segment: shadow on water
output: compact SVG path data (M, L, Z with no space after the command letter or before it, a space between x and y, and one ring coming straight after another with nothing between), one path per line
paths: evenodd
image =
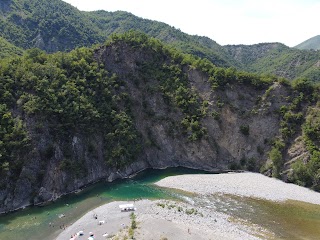
M156 187L153 183L165 177L176 175L187 174L206 173L202 171L183 168L166 168L168 169L158 170L149 169L144 171L129 179L117 180L111 183L107 182L100 182L88 187L81 192L68 195L54 202L42 207L32 207L5 215L0 215L0 239L12 239L16 240L23 239L52 239L57 233L61 232L63 228L82 216L87 212L97 207L109 202L119 200L129 201L142 198L155 199L163 199L176 198L176 194L172 191Z

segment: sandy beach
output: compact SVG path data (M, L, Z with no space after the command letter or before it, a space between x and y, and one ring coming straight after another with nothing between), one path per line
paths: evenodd
M113 202L99 207L89 212L62 232L56 239L61 240L69 239L76 233L83 230L84 234L75 239L88 239L90 232L94 233L94 239L130 239L149 240L153 239L158 240L173 239L177 240L188 239L192 240L211 239L273 239L273 233L259 226L234 217L200 205L196 205L191 201L158 200L154 201L146 200L142 200L134 202ZM211 195L216 193L229 194L241 196L265 199L273 201L284 201L288 199L303 201L316 204L320 204L320 194L299 186L282 182L278 180L266 177L260 174L252 173L229 173L227 174L215 174L181 175L166 178L156 183L158 186L179 189L198 194L198 196ZM119 204L133 203L136 208L134 212L120 212ZM136 228L131 230L132 222L132 213L134 213ZM99 221L104 222L99 226ZM96 213L97 219L93 218Z

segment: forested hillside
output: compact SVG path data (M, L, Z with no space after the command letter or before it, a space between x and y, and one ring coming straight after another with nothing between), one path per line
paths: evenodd
M300 50L288 47L280 43L260 43L262 44L250 45L229 45L225 47L230 55L236 60L241 63L246 70L256 72L258 73L271 74L289 79L306 78L316 82L320 80L320 51L304 50Z
M182 32L180 30L161 22L153 21L137 17L130 13L120 11L114 12L96 11L87 13L91 20L93 22L99 27L106 36L109 36L113 33L124 33L130 30L134 30L143 32L164 42L171 45L176 48L182 50L183 52L192 54L204 58L208 59L218 66L238 66L237 62L232 59L226 52L223 47L218 44L214 41L206 37L192 36Z
M143 32L187 53L195 55L202 58L206 58L217 66L228 67L234 67L239 70L249 71L264 74L271 74L290 79L290 80L303 77L309 78L316 82L318 81L320 63L319 52L308 50L303 51L290 48L280 43L260 44L246 46L242 45L234 46L222 46L207 37L193 36L184 33L179 30L164 23L140 18L129 13L120 11L114 12L99 11L89 12L83 12L60 0L3 0L0 4L0 37L19 48L26 49L37 47L50 53L60 51L69 51L77 47L90 46L103 43L112 33L123 33L130 30L135 30ZM2 54L3 58L9 54Z
M59 52L49 55L37 49L27 50L23 57L1 60L0 77L0 212L55 199L61 195L75 190L100 179L112 180L124 177L149 167L158 168L173 166L182 166L209 170L244 169L251 171L258 171L318 190L320 181L319 169L320 165L320 121L319 90L306 80L297 80L291 85L283 79L217 67L208 60L185 54L168 45L164 45L158 40L137 32L129 32L123 35L114 35L105 45L94 48L78 48L68 53Z
M301 50L308 50L312 49L315 50L320 50L320 35L318 35L316 36L311 38L301 43L294 47Z
M76 47L87 46L97 43L102 43L113 33L122 33L132 29L139 30L173 45L189 53L195 54L202 57L205 57L219 65L224 66L236 65L236 62L231 59L225 52L223 48L211 39L186 34L164 23L143 19L126 12L107 12L103 11L89 12L82 12L68 4L60 0L6 0L0 4L0 10L3 16L0 20L0 32L1 36L13 44L24 49L36 47L50 52L63 51L70 51Z
M85 15L70 5L60 0L6 0L1 1L0 10L2 16L0 19L0 32L1 36L16 46L25 49L37 47L48 52L65 51L70 51L76 47L87 46L104 41L106 38L101 34L100 30L87 19Z
M17 47L10 43L6 40L1 37L0 38L0 59L2 58L15 56L24 54L22 49Z

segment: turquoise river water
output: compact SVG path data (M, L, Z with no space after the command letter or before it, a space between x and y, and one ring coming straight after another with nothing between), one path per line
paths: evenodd
M268 236L268 239L320 239L320 206L316 205L292 201L288 201L284 203L276 203L268 201L224 195L214 195L206 197L200 197L180 191L156 187L153 183L165 177L174 175L203 173L205 172L182 168L170 168L163 170L147 170L130 179L118 180L111 183L105 182L98 183L87 188L79 193L71 194L62 198L55 202L42 207L32 207L19 211L5 215L0 216L0 240L53 239L62 231L59 226L64 225L69 225L89 211L99 206L112 201L123 200L131 200L144 198L153 199L175 199L183 201L188 199L199 205L213 209L261 226L275 233L273 236ZM64 217L60 218L63 213Z

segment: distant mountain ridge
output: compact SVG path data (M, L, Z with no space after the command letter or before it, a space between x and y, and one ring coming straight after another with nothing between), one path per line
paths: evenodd
M141 18L127 12L122 11L108 12L100 10L101 11L85 12L85 13L94 24L102 31L105 36L109 36L115 33L123 33L132 30L140 31L158 39L179 49L187 53L208 59L218 66L223 66L228 67L233 66L240 67L238 63L233 58L229 56L224 48L213 40L207 37L191 35L182 32L178 29L172 27L165 23Z
M86 15L82 13L74 7L60 0L10 0L4 0L0 6L0 10L3 16L0 20L0 28L1 36L13 44L24 49L32 48L36 47L48 51L46 52L68 51L80 46L89 46L96 43L100 43L106 38L100 34L99 29L86 19Z
M38 0L6 0L0 4L0 10L3 16L0 20L0 36L4 38L9 42L21 48L26 49L36 47L46 51L50 53L58 51L69 51L77 47L88 46L99 43L103 43L112 33L122 33L131 30L141 31L172 45L182 50L187 53L198 55L200 57L205 57L219 66L237 66L237 64L226 52L222 47L214 41L206 37L192 36L184 33L164 23L143 19L126 12L119 11L115 12L98 11L90 12L81 12L76 8L60 0L46 0L42 1Z
M226 48L228 52L234 59L243 63L244 64L251 64L257 60L262 58L266 56L269 52L274 50L277 49L286 49L290 48L281 43L258 43L260 44L248 45L225 45L224 48Z
M143 32L187 53L208 59L217 66L224 67L233 67L240 70L276 75L290 79L306 77L319 82L320 64L320 53L310 50L300 50L290 48L280 43L263 43L252 45L233 45L221 46L213 40L207 37L189 35L165 23L144 19L123 11L111 12L102 11L84 12L60 0L2 0L0 4L0 37L8 43L12 44L10 48L6 47L6 54L1 54L0 57L6 57L12 48L12 54L16 54L13 45L20 49L39 48L49 53L60 51L69 51L78 47L101 44L114 33L122 33L132 30Z
M320 35L316 35L318 36L315 36L301 43L294 47L295 48L302 50L307 50L311 49L316 50L320 50Z
M319 65L320 61L320 52L309 50L300 50L288 47L280 43L259 43L261 44L249 45L229 45L225 46L228 52L234 59L242 64L247 71L267 74L271 74L290 79L305 77L315 82L319 81L320 71Z

